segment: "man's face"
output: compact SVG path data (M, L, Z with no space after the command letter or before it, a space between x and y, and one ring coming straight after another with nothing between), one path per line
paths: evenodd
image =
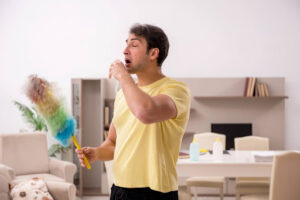
M137 36L134 34L130 34L127 40L126 41L126 47L123 52L123 53L125 57L125 65L128 72L132 74L137 72L143 70L144 67L148 65L149 61L149 57L147 51L147 44L146 40L142 37Z

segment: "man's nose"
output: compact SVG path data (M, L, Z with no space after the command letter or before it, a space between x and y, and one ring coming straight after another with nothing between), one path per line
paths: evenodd
M123 54L126 55L130 54L129 53L127 45L123 51Z

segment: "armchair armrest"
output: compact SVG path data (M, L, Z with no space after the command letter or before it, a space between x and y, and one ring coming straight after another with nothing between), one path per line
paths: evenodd
M76 188L74 184L65 182L47 181L47 186L50 193L53 197L55 199L59 199L59 200L63 199L64 200L75 200L76 198Z
M49 165L50 173L59 177L60 177L67 181L65 182L73 183L73 177L76 171L76 165L70 162L59 160L54 158L50 158L49 161Z
M14 179L15 175L15 174L12 168L9 167L5 165L1 164L0 165L0 193L3 192L8 192L9 190L9 183Z

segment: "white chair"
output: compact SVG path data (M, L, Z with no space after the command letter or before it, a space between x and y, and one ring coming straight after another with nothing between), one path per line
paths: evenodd
M54 199L75 200L76 196L76 188L73 182L73 177L76 170L76 165L72 163L51 158L48 157L47 143L46 134L44 133L34 132L36 133L0 134L0 200L9 200L9 183L15 184L35 177L39 177L45 180L47 186L49 191L54 198Z
M289 152L281 155L274 156L271 178L271 182L269 194L262 195L264 194L253 195L255 194L249 195L241 196L241 200L300 200L300 175L299 171L300 167L300 153L293 152Z
M220 190L220 199L223 200L224 196L224 192L223 191L225 179L224 177L191 177L186 180L187 187L188 186L190 191L194 188L193 192L196 200L198 195L197 191L197 187L208 187L219 188ZM216 138L219 138L222 143L224 151L226 142L226 137L224 134L220 134L208 132L204 133L199 133L194 135L194 137L199 144L200 149L203 149L212 150L213 146L213 144L216 140Z
M235 144L235 150L247 150L245 151L251 150L255 150L259 151L260 150L265 151L269 150L269 139L265 137L253 136L247 136L243 137L235 138L234 142Z
M246 194L267 194L269 190L270 179L268 178L263 178L257 177L259 178L245 177L239 177L237 178L236 179L236 196L237 200L240 199L240 196ZM247 150L269 150L269 139L267 138L255 136L247 136L245 137L235 138L234 142L235 144L235 150L240 150L238 151Z

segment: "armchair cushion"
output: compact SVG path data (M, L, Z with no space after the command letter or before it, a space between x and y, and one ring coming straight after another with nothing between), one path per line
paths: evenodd
M10 193L11 196L13 200L25 199L46 200L53 200L52 196L50 194L48 191L46 184L43 180L43 179L35 177L36 178L29 179L31 180L24 181L16 185L14 185Z
M74 184L66 182L62 179L53 175L47 174L35 174L33 175L26 175L18 176L11 182L15 185L23 182L33 178L34 177L38 177L42 178L45 182L48 189L48 190L53 198L57 200L75 200L76 194L76 188Z
M41 173L49 173L49 166L46 135L45 133L38 133L34 133L22 134L19 133L15 134L0 134L0 162L14 169L16 175L28 174Z

